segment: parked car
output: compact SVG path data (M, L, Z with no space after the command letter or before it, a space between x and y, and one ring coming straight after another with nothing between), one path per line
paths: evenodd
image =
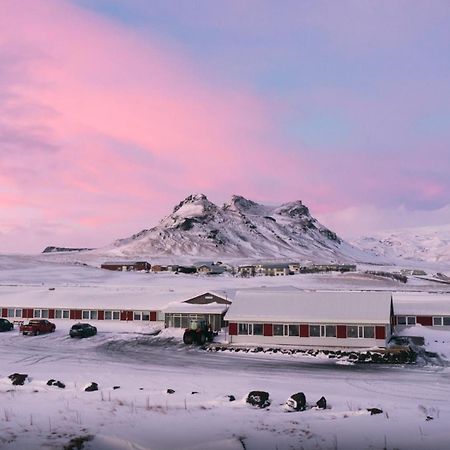
M13 322L12 324L9 320L2 318L0 318L0 332L3 332L12 330L14 327Z
M97 328L87 323L77 323L79 324L74 324L71 328L69 334L71 338L78 337L83 338L93 336L97 334Z
M45 319L31 319L28 324L21 325L19 331L25 335L38 335L44 333L49 333L54 332L56 328L55 324Z

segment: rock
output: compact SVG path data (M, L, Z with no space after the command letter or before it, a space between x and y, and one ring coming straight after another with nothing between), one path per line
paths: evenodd
M99 391L98 390L98 384L94 382L91 382L91 384L87 386L84 390L87 392Z
M246 401L248 403L254 406L256 406L260 408L264 408L270 406L269 393L264 391L251 391L248 395Z
M191 394L192 395L198 394L200 392L196 391L192 391Z
M326 409L327 407L327 402L325 398L325 397L322 396L316 403L316 406L320 409Z
M8 376L8 377L12 382L13 385L24 385L25 380L28 378L28 375L26 374L15 373Z
M233 395L227 395L228 398L230 402L232 402L236 400L235 396Z
M120 386L116 385L117 386L113 386L113 390L121 389L120 388Z
M426 416L426 421L434 420L435 419L431 416Z
M46 384L49 386L55 386L59 388L63 389L65 388L65 384L60 381L57 381L53 379L49 379Z
M171 389L167 389L166 393L167 392L169 394L174 394L175 392L175 390Z
M367 411L370 412L370 415L382 414L383 412L384 411L378 408L367 408Z
M299 392L290 396L290 398L286 401L285 405L286 409L294 411L304 411L306 408L306 398L303 392Z

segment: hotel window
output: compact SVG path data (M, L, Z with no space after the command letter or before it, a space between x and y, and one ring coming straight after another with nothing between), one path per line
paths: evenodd
M415 325L416 323L416 317L414 316L397 316L397 324L400 325Z
M243 323L239 323L238 326L238 334L241 335L249 335L253 334L252 325L253 324Z
M364 333L364 338L374 338L375 336L375 331L374 326L365 326L363 327Z
M150 313L147 311L134 311L133 316L133 320L139 321L137 320L145 321L149 321L150 319Z
M83 320L97 320L98 318L98 311L96 310L83 310L82 312L82 316Z
M288 325L288 335L291 336L299 336L299 325Z
M325 333L326 337L336 337L336 326L334 325L326 325L325 328Z
M284 336L284 325L282 324L273 324L273 336Z
M312 337L320 337L321 335L321 326L319 325L309 325L309 336Z
M106 310L104 314L104 319L107 320L120 320L120 311L116 311Z
M347 337L350 338L358 338L358 326L354 325L349 325L351 326L347 326Z
M254 323L256 324L253 324L253 335L257 335L262 336L263 334L263 324L258 323Z
M70 317L70 310L62 309L56 309L55 312L55 319L69 319Z
M49 313L48 309L34 309L33 313L33 317L36 318L49 318Z

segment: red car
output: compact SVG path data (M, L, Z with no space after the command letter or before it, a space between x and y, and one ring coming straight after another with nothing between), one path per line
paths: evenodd
M56 328L55 324L45 319L34 319L30 320L28 324L21 325L19 331L25 335L38 335L44 333L49 333L54 332Z

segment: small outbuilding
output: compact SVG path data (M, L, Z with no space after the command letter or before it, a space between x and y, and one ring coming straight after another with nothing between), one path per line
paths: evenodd
M282 345L291 345L313 348L350 348L385 347L386 341L391 336L394 316L391 292L332 292L318 291L308 292L302 291L298 292L292 291L275 292L239 291L224 318L229 324L229 339L232 344L277 346Z

